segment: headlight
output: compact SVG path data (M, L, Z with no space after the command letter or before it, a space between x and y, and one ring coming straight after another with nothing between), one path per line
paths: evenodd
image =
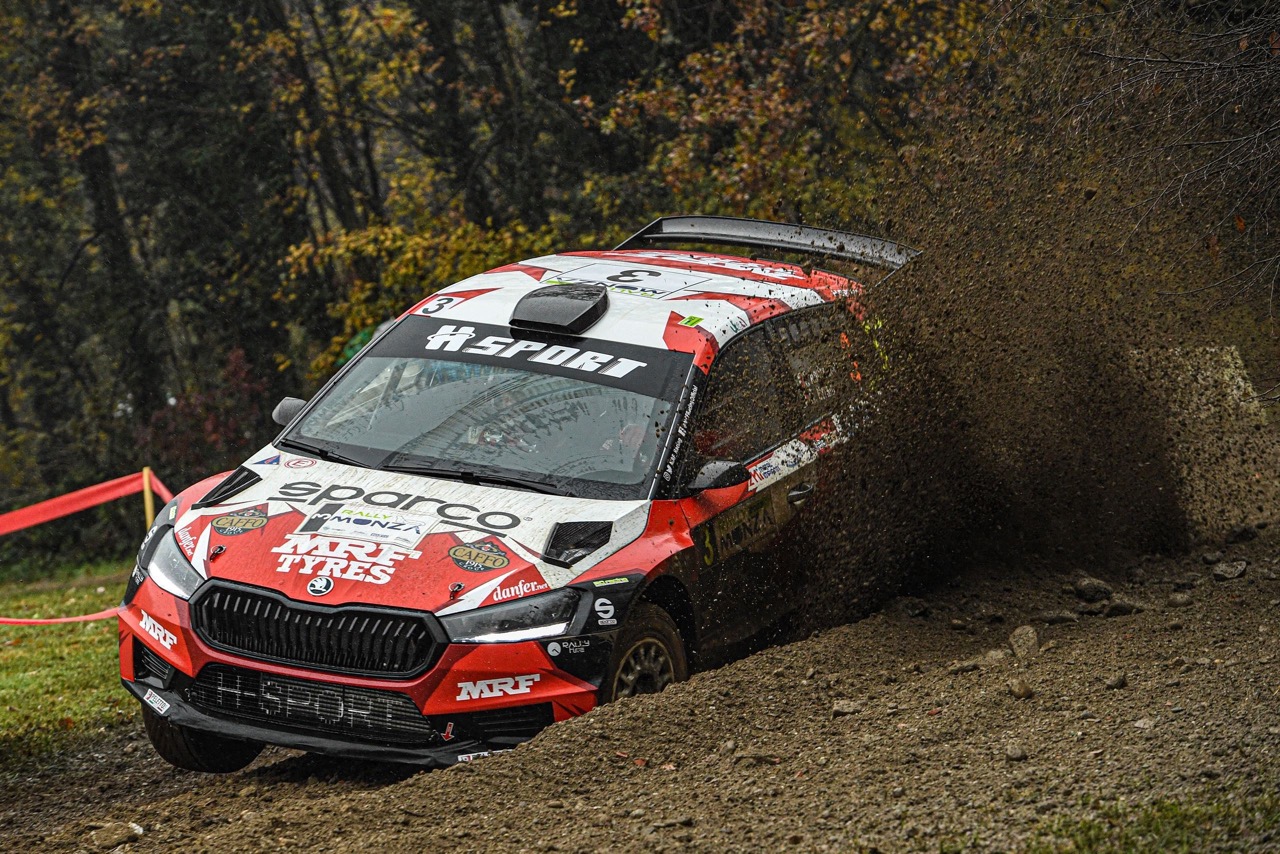
M199 575L183 554L171 530L159 533L160 543L144 570L160 588L182 599L188 599L204 579Z
M181 551L174 536L172 523L163 512L144 540L135 566L128 582L122 604L128 605L145 579L149 577L162 589L184 600L188 599L203 580Z
M505 604L491 606L464 613L442 617L440 621L452 642L471 643L515 642L565 634L577 609L581 593L574 589L563 589Z
M178 502L176 498L166 504L156 516L141 544L122 599L122 605L128 605L132 601L141 585L147 578L147 568L165 537L172 538L173 526Z

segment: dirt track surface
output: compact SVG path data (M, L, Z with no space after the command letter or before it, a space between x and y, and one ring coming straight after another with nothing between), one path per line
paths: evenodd
M1062 844L1069 827L1147 804L1244 804L1273 795L1280 779L1279 547L1264 540L1227 548L1222 563L1208 566L1199 553L1180 559L1148 559L1112 569L987 568L891 602L871 618L704 673L659 695L623 702L553 728L519 750L442 772L359 764L272 750L245 772L218 778L173 771L155 757L141 732L105 735L102 744L0 788L0 836L10 848L226 851L280 848L476 850L711 850L792 847L804 850L1007 848ZM1223 848L1280 847L1274 826L1246 818L1205 831ZM1071 586L1086 573L1109 579L1113 595L1091 605ZM1009 640L1025 624L1038 635L1016 655ZM1213 578L1241 559L1249 562L1243 578ZM1047 614L1074 615L1077 621L1048 624Z

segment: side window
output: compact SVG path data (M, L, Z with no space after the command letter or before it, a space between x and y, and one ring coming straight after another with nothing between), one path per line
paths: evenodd
M778 365L773 346L765 329L756 329L736 340L718 357L711 370L705 404L697 423L694 436L694 448L699 459L729 459L746 463L793 435L794 407L798 402L793 389L779 382Z
M781 363L782 382L790 388L796 401L797 415L802 421L801 428L850 404L859 396L863 377L862 353L866 336L856 318L843 303L804 310L778 319L769 330L771 341Z

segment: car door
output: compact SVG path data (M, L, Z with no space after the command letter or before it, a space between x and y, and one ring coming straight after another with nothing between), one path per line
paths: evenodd
M796 599L804 605L807 626L825 626L841 620L856 600L865 597L868 578L856 570L870 559L865 528L877 518L866 498L867 462L861 434L870 420L884 415L877 412L877 390L884 380L887 361L877 339L877 323L863 319L858 306L841 302L797 311L778 319L773 350L784 382L793 389L800 426L790 459L800 463L794 474L797 483L811 488L801 513L796 516L779 545L785 565L797 583Z
M709 460L730 460L746 464L754 476L743 499L698 522L691 531L695 543L690 558L695 564L700 621L699 634L705 649L743 641L771 625L794 607L799 580L787 570L784 552L779 550L803 504L789 498L799 485L801 472L772 468L798 434L802 420L795 382L786 382L777 353L777 333L766 326L753 329L727 346L712 367L703 404L694 421L693 438L683 470L690 476Z

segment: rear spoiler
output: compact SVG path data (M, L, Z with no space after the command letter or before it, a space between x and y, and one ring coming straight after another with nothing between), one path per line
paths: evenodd
M771 248L838 258L896 271L919 255L920 251L888 240L850 233L793 224L719 216L682 215L658 218L617 246L615 250L637 249L645 244L683 242L719 244L763 248Z

